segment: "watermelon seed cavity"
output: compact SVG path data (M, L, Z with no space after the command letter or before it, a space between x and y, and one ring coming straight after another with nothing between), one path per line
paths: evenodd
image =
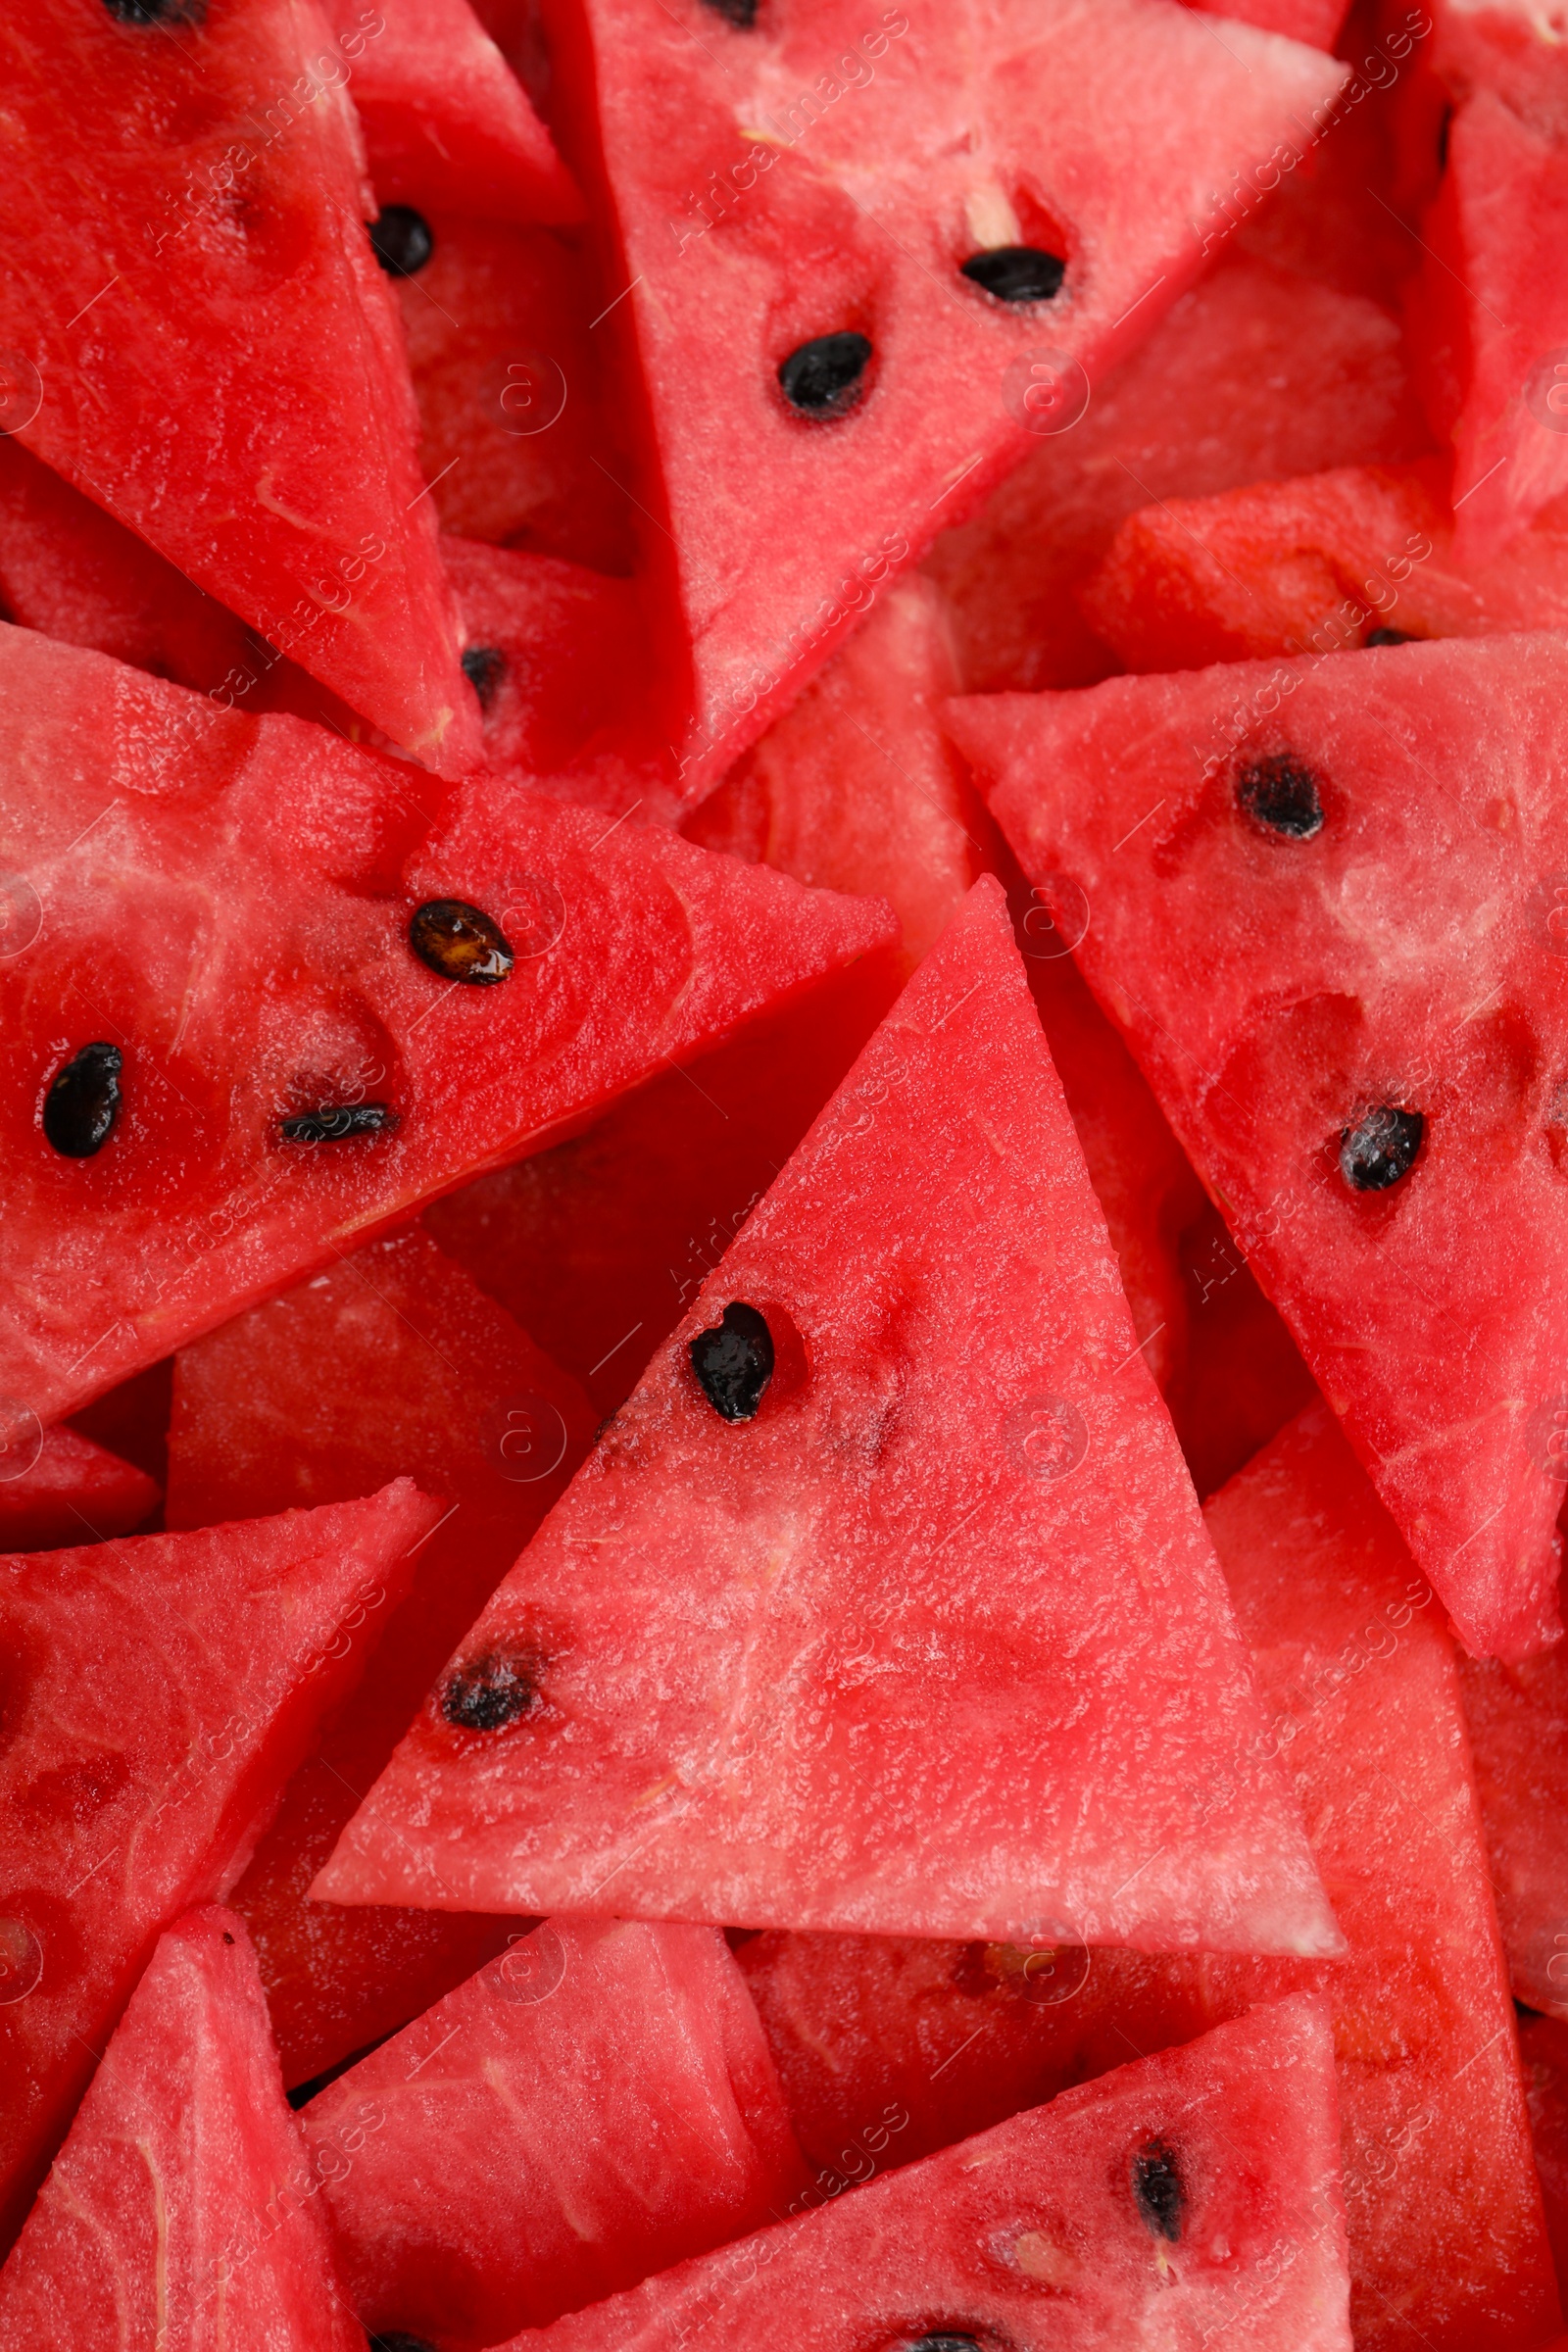
M1151 2232L1174 2243L1180 2238L1187 2198L1174 2152L1162 2141L1152 2141L1134 2156L1132 2170L1133 2189L1140 2212Z
M1321 829L1324 817L1316 777L1308 764L1291 753L1260 757L1242 765L1236 782L1236 797L1245 813L1260 826L1290 839L1309 839Z
M1060 288L1066 271L1065 259L1039 248L1025 245L1007 245L978 252L960 265L961 273L993 297L1006 304L1021 305L1053 300Z
M205 16L205 0L103 0L108 11L119 23L139 26L200 24Z
M399 1124L397 1116L385 1103L365 1102L349 1105L320 1105L310 1111L293 1115L282 1120L280 1132L287 1142L315 1144L390 1131Z
M505 656L496 648L472 646L466 649L461 658L462 668L473 687L482 712L489 710L506 670Z
M980 2352L979 2340L973 2335L963 2332L941 2330L926 2333L908 2341L903 2352Z
M740 29L751 29L755 26L758 13L759 0L705 0L710 9L733 26Z
M1424 1115L1384 1104L1368 1109L1355 1123L1342 1132L1339 1159L1344 1181L1353 1190L1361 1192L1388 1190L1407 1175L1419 1150L1425 1130Z
M830 420L847 415L859 399L865 371L872 356L872 344L862 333L851 330L819 337L799 346L778 366L778 380L787 400L799 413L815 420Z
M456 1728L479 1732L500 1731L529 1710L538 1696L536 1660L493 1651L455 1671L441 1695L441 1711L446 1721Z
M368 233L377 261L386 272L396 277L412 276L430 261L433 250L433 235L424 218L411 207L389 204L369 226Z
M763 1314L742 1301L726 1304L719 1325L703 1330L688 1346L693 1372L711 1405L728 1422L744 1422L755 1417L773 1373L775 1357L772 1336Z
M435 2348L424 2339L399 2330L368 2334L367 2340L370 2352L435 2352Z
M1363 641L1367 649L1399 646L1418 641L1407 633L1395 628L1379 627L1369 631Z
M46 1139L59 1154L78 1159L93 1156L107 1141L115 1125L121 1104L120 1075L122 1067L122 1052L113 1044L97 1042L85 1045L57 1071L45 1100L42 1124Z
M473 905L452 898L423 903L410 919L410 941L416 955L439 977L472 986L491 986L506 980L514 969L514 952L495 919Z

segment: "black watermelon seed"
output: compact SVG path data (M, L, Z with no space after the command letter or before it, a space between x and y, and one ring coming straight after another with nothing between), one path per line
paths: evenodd
M1009 305L1051 301L1061 287L1066 271L1066 260L1040 248L1014 245L982 250L961 264L961 273L993 297Z
M491 986L508 979L514 967L514 952L492 916L468 903L449 898L421 904L410 920L410 941L416 955L439 977L472 986Z
M1309 839L1321 829L1324 819L1317 780L1309 764L1290 753L1261 757L1243 765L1237 777L1236 797L1244 811L1262 827L1292 839Z
M688 1346L692 1369L706 1396L719 1415L730 1422L748 1421L756 1415L774 1369L774 1344L764 1317L755 1308L740 1301L725 1305L719 1325L703 1330Z
M461 658L463 670L474 689L481 710L488 710L505 674L507 665L505 657L498 649L480 646L470 646L465 650Z
M1366 648L1375 648L1398 646L1417 641L1410 634L1394 628L1378 627L1369 631L1363 641Z
M1339 1159L1342 1176L1350 1189L1361 1192L1387 1190L1406 1176L1419 1151L1426 1123L1423 1114L1381 1104L1366 1111L1356 1124L1342 1131Z
M321 1105L313 1110L288 1117L281 1121L281 1135L289 1142L315 1144L390 1131L399 1124L398 1116L384 1103L366 1102L350 1105Z
M435 2352L435 2348L426 2339L401 2331L383 2331L375 2333L368 2333L367 2340L370 2352Z
M433 236L428 224L422 216L411 207L389 204L369 226L369 236L377 261L386 272L396 277L412 276L430 261L433 250Z
M1152 2233L1173 2242L1180 2239L1187 2197L1174 2151L1163 2141L1152 2141L1132 2158L1132 2187L1142 2218Z
M487 1733L502 1729L529 1710L538 1695L536 1661L497 1652L486 1654L454 1672L443 1690L440 1703L444 1719L455 1728Z
M44 1102L42 1120L45 1138L60 1154L78 1159L93 1156L106 1143L114 1127L121 1104L120 1075L122 1067L122 1050L111 1043L95 1042L84 1046L57 1071Z
M942 2329L925 2333L906 2341L902 2352L981 2352L979 2340L970 2333Z
M814 419L826 420L846 416L858 401L865 371L872 356L872 346L868 338L855 330L818 337L798 347L781 364L776 373L785 397L798 412Z
M199 24L205 17L205 0L104 0L108 13L120 23L136 26L182 24Z
M710 11L738 29L753 29L757 20L759 0L705 0Z

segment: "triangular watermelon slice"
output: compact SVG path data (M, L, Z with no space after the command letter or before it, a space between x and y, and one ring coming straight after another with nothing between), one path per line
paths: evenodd
M154 2344L179 2352L363 2352L363 2337L339 2289L320 2209L300 2180L302 2149L280 2086L253 1952L236 1915L215 1905L190 1912L164 1935L100 2065L26 2228L0 2277L0 2348L24 2352L69 2340L85 2352L122 2352L126 2345Z
M419 1911L363 1911L307 1903L305 1893L456 1643L569 1479L593 1436L594 1416L574 1383L416 1227L356 1252L309 1283L225 1324L175 1358L167 1523L176 1529L349 1499L403 1472L445 1499L446 1514L416 1554L414 1587L400 1608L373 1613L374 1665L296 1774L232 1898L256 1940L287 2083L307 2081L404 2023L464 1979L505 1939L506 1923Z
M1462 1668L1462 1690L1498 1910L1514 1993L1521 2002L1568 2022L1568 1645L1559 1644L1543 1656L1515 1663L1468 1660Z
M951 724L992 790L992 807L1035 880L1065 875L1093 910L1078 959L1130 1044L1404 1536L1473 1651L1521 1657L1557 1633L1554 1440L1568 1338L1559 1159L1567 1149L1557 1089L1568 1066L1568 979L1557 900L1568 638L1542 634L1404 646L1318 660L1107 682L1081 695L997 698L953 706Z
M25 1412L0 1421L0 1554L66 1546L122 1536L146 1519L160 1501L160 1488L152 1478L73 1429L62 1426L40 1429L32 1415Z
M0 344L7 351L7 429L413 755L450 775L477 763L480 737L436 548L435 516L415 462L415 420L392 300L365 231L359 137L345 91L351 64L311 0L213 0L201 10L129 5L8 17L0 42L8 110L7 167L1 191Z
M313 2098L300 2119L336 2238L345 2291L369 2331L482 2346L573 2310L767 2224L808 2184L755 2008L721 1935L708 1927L565 1920L547 1922Z
M399 1594L413 1574L409 1551L439 1518L439 1509L405 1480L367 1501L186 1535L153 1536L11 1560L1 1595L7 1740L0 1766L0 1865L9 1998L0 2008L0 2043L9 2094L0 2116L0 2240L13 2233L157 1935L188 1905L224 1891L322 1716L357 1676L365 1657L352 1642L334 1649L345 1620L376 1591Z
M459 794L431 833L410 796L419 779L295 720L244 718L98 657L6 628L0 631L0 863L11 872L14 950L0 964L0 1119L9 1210L0 1239L0 1389L45 1421L410 1214L425 1199L585 1120L618 1093L892 934L886 908L822 895L678 841L481 779Z
M894 2175L557 2323L548 2337L517 2336L516 2352L543 2342L556 2352L671 2352L696 2337L726 2352L766 2352L784 2325L805 2352L829 2352L845 2344L1012 2345L1020 2352L1160 2352L1231 2338L1253 2352L1350 2352L1331 2034L1322 2003L1299 1995L1219 2028L1190 2047L1145 2059Z
M673 678L688 672L684 731L671 746L693 801L796 693L888 580L1028 452L1043 416L1069 424L1097 379L1200 271L1214 181L1268 157L1297 122L1327 118L1345 71L1318 54L1235 24L1222 37L1167 0L914 0L873 21L852 0L781 0L761 9L697 0L559 0L552 10L562 136L585 185L600 187L621 263L613 325L632 341L648 403L647 554Z
M349 90L365 132L370 175L380 204L449 205L497 220L544 222L581 220L582 201L520 83L466 0L325 0L324 12L350 68Z
M1319 1952L1339 1942L1276 1763L1265 1756L1255 1690L1169 1424L1147 1369L995 881L975 889L469 1636L316 1886L324 1899L542 1911L615 1907L633 1915L910 1934L1025 1936L1066 1919L1089 1940Z

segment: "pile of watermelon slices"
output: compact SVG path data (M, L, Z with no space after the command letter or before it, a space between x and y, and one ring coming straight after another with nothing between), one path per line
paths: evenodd
M1568 2352L1568 19L1531 0L42 0L0 25L0 2352Z

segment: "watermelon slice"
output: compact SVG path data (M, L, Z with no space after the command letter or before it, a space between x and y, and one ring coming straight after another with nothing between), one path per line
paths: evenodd
M1129 670L1168 670L1279 654L1327 653L1404 639L1492 633L1568 624L1568 528L1550 526L1551 513L1490 564L1462 569L1452 559L1453 527L1436 463L1405 468L1346 468L1281 483L1261 483L1209 500L1164 500L1125 521L1104 561L1078 593L1091 623Z
M1547 2226L1561 2288L1568 2297L1568 2027L1555 2018L1526 2015L1520 2022L1520 2051L1534 2145Z
M118 1453L163 1487L168 1477L167 1432L171 1413L173 1359L168 1356L108 1391L72 1418L72 1427L101 1446Z
M1457 111L1448 132L1446 171L1436 203L1423 224L1424 261L1412 292L1409 322L1415 370L1436 431L1454 445L1455 548L1462 562L1477 564L1492 558L1568 488L1568 286L1557 261L1568 225L1568 159L1555 138L1529 126L1490 91L1482 90Z
M167 1523L184 1528L349 1499L405 1471L451 1506L416 1555L414 1587L400 1608L374 1615L375 1665L294 1777L232 1899L256 1940L287 2083L306 2082L402 2024L462 1980L505 1939L501 1922L412 1911L354 1911L307 1903L305 1892L450 1653L586 1452L595 1422L577 1386L416 1227L356 1252L308 1284L228 1323L176 1357Z
M1549 1270L1560 1225L1556 1088L1568 1034L1568 967L1556 952L1557 769L1568 641L1545 634L1396 647L1327 660L1109 681L1086 693L955 705L952 725L994 791L992 806L1033 878L1065 874L1094 911L1078 955L1334 1406L1417 1560L1476 1653L1523 1657L1556 1635L1554 1517L1562 1495L1549 1457L1567 1336Z
M480 749L477 717L460 672L455 623L413 449L414 420L390 300L362 223L359 140L345 96L350 64L310 0L214 0L174 35L153 10L80 9L9 21L0 44L9 107L8 164L0 205L7 267L0 276L0 341L17 387L7 429L402 746L447 775L474 765Z
M1559 2324L1518 2075L1512 2019L1464 1735L1453 1652L1434 1603L1321 1403L1272 1444L1205 1511L1257 1667L1274 1739L1289 1761L1350 1951L1346 1962L1317 1963L887 1942L865 1938L760 1936L739 1958L758 1998L804 2144L819 2163L854 2179L880 2135L897 2164L1143 2051L1189 2039L1255 2002L1313 1987L1332 2004L1339 2070L1356 2344L1386 2352L1418 2340L1448 2351L1537 2345Z
M943 534L924 565L946 590L955 611L961 669L968 692L1082 685L1103 678L1113 666L1074 602L1073 587L1102 558L1123 518L1156 499L1208 495L1265 478L1312 473L1331 466L1397 462L1423 454L1431 437L1405 383L1397 324L1380 306L1233 251L1203 283L1182 297L1146 346L1111 375L1072 431L1045 439L973 520Z
M551 556L611 573L630 572L635 553L625 466L619 456L613 382L593 321L608 300L593 263L578 242L545 228L526 229L434 211L424 222L429 257L395 278L420 424L420 459L444 531Z
M0 2033L10 2095L0 2116L0 2239L9 2243L157 1935L192 1901L209 1899L230 1881L320 1718L359 1671L364 1652L331 1653L345 1620L377 1589L396 1594L413 1573L407 1554L440 1512L406 1480L368 1501L187 1535L153 1536L20 1558L8 1564L3 1604L7 1741L0 1773L0 1862L8 1982Z
M913 0L871 24L851 0L792 0L770 11L663 0L568 0L546 12L557 40L562 138L613 223L620 271L612 291L648 398L647 559L670 665L688 674L679 775L694 800L790 701L886 582L1029 451L1042 397L1075 404L1199 272L1211 184L1238 165L1263 161L1298 119L1330 110L1345 72L1323 57L1234 25L1222 39L1170 0L1100 0L1091 17L1069 0Z
M114 2352L153 2342L177 2352L221 2344L229 2352L363 2352L363 2337L337 2288L328 2239L279 2082L254 1958L243 1926L231 1912L213 1906L191 1911L163 1936L100 2066L46 2186L0 2278L0 2346L11 2352L71 2340L85 2352Z
M466 667L482 709L486 762L493 769L517 768L564 797L616 809L659 792L662 746L649 738L645 715L650 667L640 608L632 584L546 555L448 537L441 547L464 624Z
M0 965L9 1213L0 1242L0 1390L46 1420L410 1214L422 1200L586 1118L625 1087L724 1033L745 1016L891 936L886 909L804 893L785 878L479 779L421 840L412 776L291 720L240 718L97 656L0 630L0 847L21 945ZM515 966L497 986L460 986L469 956ZM446 920L469 924L468 948L439 929Z
M670 2352L697 2332L724 2352L760 2352L777 2339L782 2314L803 2352L832 2352L847 2341L952 2346L1003 2342L1024 2352L1146 2352L1205 2344L1230 2329L1254 2352L1349 2352L1331 2039L1321 2004L1304 1996L1259 2009L1188 2048L1146 2059L816 2212L809 2212L555 2324L550 2352Z
M365 133L371 178L382 205L448 206L496 219L534 222L566 221L582 218L582 201L520 84L466 0L325 0L324 12L350 68L350 92Z
M1433 0L1434 63L1448 91L1462 100L1481 90L1492 91L1517 114L1547 136L1560 137L1568 127L1568 61L1564 60L1561 24L1548 0Z
M765 2225L807 2182L756 2011L721 1936L710 1928L565 1920L545 1924L311 2100L300 2117L308 2148L321 2175L346 2292L368 2330L482 2346L615 2292L658 2271ZM335 2151L358 2130L366 2134L352 2164L334 2164Z
M39 1428L31 1415L21 1415L0 1429L0 1554L57 1547L122 1536L149 1517L161 1499L159 1484L134 1467L69 1427Z
M316 1886L323 1899L519 1910L593 1909L606 1889L630 1914L924 1935L1028 1935L1060 1916L1091 1940L1296 1951L1339 1948L1297 1817L1262 1742L1255 1693L1168 1422L1147 1370L994 880L976 888L474 1629Z
M1466 1661L1462 1687L1494 1886L1512 1985L1518 2000L1568 2021L1568 1651L1560 1645L1541 1657L1506 1666L1494 1661Z

